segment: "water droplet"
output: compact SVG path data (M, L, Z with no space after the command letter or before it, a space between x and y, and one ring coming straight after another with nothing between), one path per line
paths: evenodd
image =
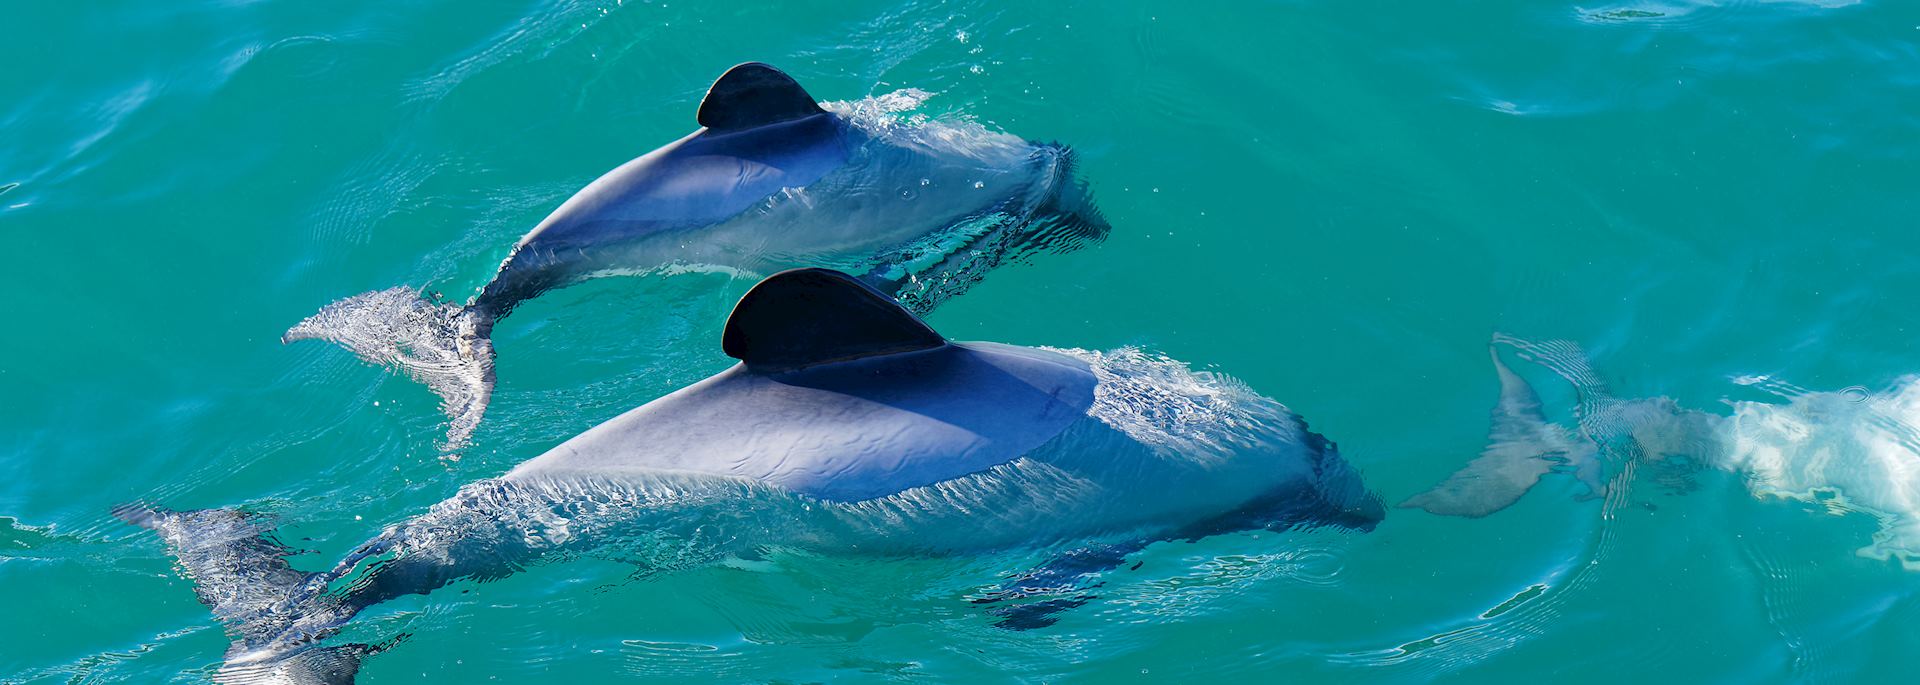
M980 181L973 182L973 188L978 189L984 189L984 182Z

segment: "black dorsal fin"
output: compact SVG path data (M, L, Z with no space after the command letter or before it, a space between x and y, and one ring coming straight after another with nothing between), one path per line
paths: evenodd
M715 81L704 98L697 112L697 123L710 129L725 131L756 127L805 117L825 112L794 79L774 67L758 62L747 62L730 68Z
M741 298L727 321L723 334L723 352L757 370L783 371L832 362L939 347L945 344L944 338L889 297L846 274L828 269L805 268L778 272L755 285Z

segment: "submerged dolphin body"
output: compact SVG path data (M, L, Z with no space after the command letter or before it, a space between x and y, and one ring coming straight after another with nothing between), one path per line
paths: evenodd
M843 273L810 269L779 273L755 286L741 299L724 330L723 348L741 364L599 425L500 476L471 484L416 518L395 524L326 573L299 574L257 519L224 510L174 512L129 505L117 514L159 532L236 640L223 673L325 682L349 679L365 646L316 647L361 609L398 596L425 593L458 579L499 577L539 560L600 551L652 569L679 568L774 544L822 553L900 555L959 554L1058 546L1072 550L1028 577L1067 584L1116 564L1151 540L1192 538L1238 530L1324 525L1371 529L1383 508L1334 448L1285 407L1226 378L1126 349L1107 353L948 342L887 296ZM1046 625L1050 617L1012 614L1001 625L1018 628ZM1058 611L1086 598L1062 598L1035 611ZM1001 595L1025 596L1034 590L1015 584Z
M1403 501L1402 506L1444 515L1482 517L1509 507L1550 472L1571 471L1593 494L1614 501L1630 483L1628 465L1702 467L1737 473L1754 496L1792 499L1865 513L1877 518L1880 528L1858 552L1865 557L1895 560L1910 570L1920 570L1920 376L1903 378L1887 393L1807 391L1763 378L1742 378L1735 381L1774 392L1786 402L1730 401L1725 414L1687 409L1671 398L1616 398L1606 389L1576 346L1563 342L1539 343L1504 337L1497 340L1572 384L1578 393L1577 426L1569 428L1549 423L1532 388L1495 354L1494 363L1501 380L1501 400L1496 406L1489 449L1434 488Z
M1037 144L968 124L900 123L887 116L843 107L824 109L789 76L765 64L747 63L731 68L714 83L697 111L700 130L611 170L572 196L516 244L494 277L466 307L433 303L404 287L368 293L336 302L290 329L282 341L318 338L340 343L368 361L396 366L440 394L449 419L449 444L462 445L481 419L494 387L492 326L523 301L593 277L677 268L715 268L756 274L803 266L825 266L860 273L863 280L923 313L972 284L994 266L1039 250L1068 250L1104 236L1108 229L1072 173L1072 154L1061 145Z

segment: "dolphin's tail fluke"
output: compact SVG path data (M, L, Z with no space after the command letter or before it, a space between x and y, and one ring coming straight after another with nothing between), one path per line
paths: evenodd
M170 511L141 504L124 504L111 512L123 521L152 530L162 538L180 566L195 585L196 595L227 628L234 641L227 654L227 662L213 679L220 683L284 683L319 684L350 683L361 659L374 650L364 645L319 646L314 643L332 634L350 614L325 593L330 575L297 571L286 562L295 552L275 541L265 518L233 510Z
M185 573L194 580L196 593L221 621L242 635L263 636L278 635L291 625L292 609L313 593L319 576L294 570L285 559L295 553L272 538L266 521L261 517L233 510L170 511L139 504L126 504L115 507L112 513L123 521L152 530L161 537Z
M1434 514L1475 518L1484 517L1514 504L1548 473L1569 468L1600 495L1598 446L1583 436L1547 421L1540 398L1526 380L1506 366L1496 348L1490 348L1491 359L1500 383L1500 397L1492 412L1488 445L1479 456L1432 489L1409 498L1399 506L1423 509Z
M455 450L465 446L480 422L495 386L494 351L490 337L495 316L485 307L465 307L426 299L409 287L398 287L366 293L336 301L289 329L282 337L282 343L308 339L323 339L342 345L363 360L400 371L429 387L441 400L442 408L449 418L446 449Z

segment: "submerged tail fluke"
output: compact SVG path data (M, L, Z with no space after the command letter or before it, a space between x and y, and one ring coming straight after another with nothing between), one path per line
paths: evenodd
M1604 486L1599 482L1597 446L1580 435L1547 421L1540 398L1525 379L1505 365L1497 349L1490 348L1491 360L1500 381L1500 398L1492 412L1488 445L1479 456L1437 486L1407 499L1400 507L1423 509L1433 514L1474 518L1484 517L1514 504L1546 475L1558 469L1570 468L1599 495Z
M126 522L154 531L163 539L184 571L195 581L195 592L222 622L232 627L238 635L264 637L281 633L292 624L287 621L299 599L312 594L317 575L296 571L285 559L295 553L273 539L262 517L232 510L169 511L138 504L124 504L113 509L113 515Z
M275 540L264 517L233 510L170 511L141 504L124 504L111 512L122 520L158 533L191 581L198 597L226 627L233 642L226 655L228 661L213 678L218 683L275 683L326 684L351 682L362 658L374 650L364 645L319 646L314 643L332 634L349 614L326 594L329 575L296 571L285 559L296 553Z
M301 572L286 562L286 556L297 555L273 539L273 532L264 517L223 507L173 511L146 505L123 505L113 508L113 516L159 534L180 567L194 583L194 593L226 627L233 644L227 650L227 661L213 677L214 683L285 683L289 685L331 685L351 683L364 657L377 650L366 645L316 645L352 616L350 610L325 593L330 575Z
M336 301L288 330L282 337L282 343L310 339L326 340L342 345L363 360L397 370L422 383L439 396L443 410L449 418L446 449L455 450L465 446L480 422L495 386L494 352L490 336L495 317L486 308L461 306L428 300L409 287L398 287L366 293Z

